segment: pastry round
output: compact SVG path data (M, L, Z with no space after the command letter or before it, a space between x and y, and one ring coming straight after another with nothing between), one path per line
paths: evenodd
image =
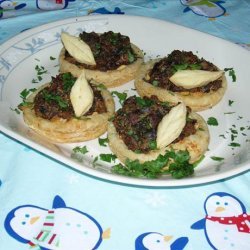
M190 113L189 117L197 120L197 126L196 133L186 137L182 140L176 143L172 143L165 148L150 151L149 153L136 153L129 149L123 141L119 136L113 123L109 121L108 128L108 135L109 145L111 150L117 157L122 163L125 163L126 159L135 160L139 160L140 163L155 160L160 154L164 155L166 150L174 149L175 150L186 150L190 153L190 158L189 162L193 163L200 159L203 154L207 151L209 142L209 133L207 125L203 118L199 115L195 113Z
M160 59L154 59L156 60L151 60L146 63L143 63L138 72L135 81L135 87L139 95L143 97L145 96L149 97L153 95L157 96L159 100L165 102L165 101L175 103L182 101L194 111L200 111L208 109L216 105L222 98L226 90L227 86L227 81L224 75L222 77L222 87L215 91L211 91L207 93L197 92L188 92L188 90L184 92L176 92L170 91L160 87L154 86L148 82L145 81L145 78L149 73L153 67L156 62L160 61Z
M87 116L82 116L78 118L71 117L69 120L61 118L54 118L50 120L45 119L36 115L32 105L23 106L22 108L24 120L27 125L37 133L45 137L50 141L54 143L61 143L80 142L89 140L94 139L98 137L107 131L108 119L114 114L115 108L113 99L109 91L101 88L101 94L104 100L108 112L98 114L100 113L95 112L91 115ZM50 84L46 84L41 87L35 92L28 97L27 102L33 103L36 94L44 88Z
M65 48L62 49L60 53L59 58L60 72L70 72L76 77L78 77L84 69L86 77L89 80L93 80L106 86L107 88L114 87L121 85L129 81L134 79L139 68L143 61L143 53L138 47L133 44L130 45L137 56L137 60L131 64L127 65L123 65L114 70L103 71L87 69L82 66L73 64L74 63L68 62L65 58L65 52L66 52Z

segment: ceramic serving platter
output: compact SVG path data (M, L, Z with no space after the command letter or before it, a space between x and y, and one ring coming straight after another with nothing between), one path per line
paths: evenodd
M237 45L215 37L194 30L156 19L141 17L121 15L101 15L67 19L62 21L54 22L23 32L1 45L0 50L0 127L2 132L57 160L82 173L106 180L122 183L146 186L184 186L205 183L229 177L247 171L250 167L250 100L249 96L250 90L250 53ZM110 30L129 36L132 42L141 48L145 54L145 60L166 56L175 49L191 51L201 57L212 62L220 68L233 68L236 75L236 82L226 73L228 88L222 101L210 110L199 112L207 122L210 117L217 119L218 125L209 125L210 138L209 150L202 161L195 169L195 174L191 177L178 180L165 176L159 179L145 179L133 178L112 174L110 168L119 161L110 163L100 160L99 154L111 154L109 147L100 145L98 139L87 142L71 144L52 144L34 134L23 122L22 114L17 112L17 105L23 101L19 94L25 89L36 88L47 82L58 73L58 58L62 45L60 38L61 32L65 31L73 35L77 35L83 31L105 32ZM126 92L128 96L136 94L133 80L120 87L110 89L111 91ZM73 149L78 146L82 147L86 146L88 152L84 154L74 154ZM116 109L120 108L119 100L115 95ZM39 69L47 72L38 76ZM106 133L100 137L105 140Z

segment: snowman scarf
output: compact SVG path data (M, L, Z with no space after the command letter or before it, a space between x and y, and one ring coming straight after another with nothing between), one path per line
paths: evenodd
M209 220L216 222L218 222L221 224L232 225L236 225L239 232L248 233L250 233L250 229L248 221L250 221L250 215L244 213L238 216L226 217L224 217L206 216L206 219Z
M41 230L37 236L31 241L27 244L29 244L31 249L34 250L38 250L40 249L39 245L41 245L38 243L46 243L52 247L53 245L53 249L56 248L58 248L59 244L59 239L57 235L51 232L54 226L54 211L52 210L48 210L47 214L44 221L43 226Z

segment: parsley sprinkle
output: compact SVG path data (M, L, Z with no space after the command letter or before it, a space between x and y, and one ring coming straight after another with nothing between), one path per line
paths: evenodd
M92 164L93 167L96 167L96 164L98 160L98 156L96 156L93 161Z
M50 60L55 60L57 58L50 56Z
M178 179L192 175L194 171L194 166L188 162L190 157L188 151L180 151L176 152L172 151L166 151L165 155L160 155L154 160L141 163L137 160L131 161L133 160L126 159L125 165L119 164L112 167L111 171L113 173L128 176L134 177L151 178L149 179L157 178L165 174L170 174L174 178ZM168 168L165 167L169 164Z
M25 88L20 94L20 98L22 98L22 103L19 104L19 107L24 106L26 106L30 104L30 102L27 102L26 99L29 94L37 90L36 89L36 88L27 89Z
M129 50L128 53L128 59L129 63L133 63L135 61L135 57Z
M207 124L213 126L218 126L218 122L216 118L212 117L209 117L207 121Z
M65 73L62 75L63 85L63 89L68 92L73 86L76 80L76 78L70 73Z
M237 112L224 112L225 115L229 114L233 114Z
M149 148L152 150L157 149L157 144L155 140L153 140L149 142Z
M225 135L221 134L221 135L218 136L221 137L224 139L226 139Z
M159 81L157 80L153 80L152 83L153 86L157 87L159 85Z
M229 100L228 103L229 106L233 106L232 105L234 102L235 101Z
M39 82L35 79L32 79L32 83L37 83Z
M17 112L15 113L20 114L20 110L18 108L12 109L14 108L10 108L11 110Z
M223 161L224 159L225 158L215 156L211 156L210 158L215 161Z
M86 154L88 151L86 146L81 147L77 146L78 147L73 148L73 152L76 153Z
M123 92L124 93L121 93L117 91L113 91L111 92L112 96L116 95L118 97L120 105L121 104L122 105L124 101L125 101L127 97L127 93Z
M106 147L108 142L108 138L98 138L99 145L102 146Z
M115 161L116 157L117 159L116 155L112 154L100 154L100 158L103 162L104 161L111 163L111 161Z
M227 146L236 147L240 147L240 144L239 143L235 143L233 142L231 143Z
M229 76L233 77L232 78L232 81L235 82L236 82L236 77L235 72L233 68L225 68L224 70L225 72L229 71Z
M98 90L103 90L107 89L105 85L104 84L100 84L98 85L97 86Z

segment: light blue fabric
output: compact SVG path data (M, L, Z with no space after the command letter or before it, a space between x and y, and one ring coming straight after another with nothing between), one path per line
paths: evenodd
M184 249L192 250L201 249L212 249L202 230L192 230L191 225L205 217L204 203L208 196L214 193L227 193L239 199L249 214L250 208L249 190L250 176L249 171L234 177L208 184L187 187L173 188L145 188L116 184L98 179L73 170L67 166L52 159L1 133L0 142L0 249L13 250L24 250L29 249L29 245L20 242L11 237L4 228L4 221L8 213L16 207L28 204L46 209L51 209L55 196L59 195L63 199L67 206L91 215L101 226L103 230L111 228L111 238L102 241L98 249L109 250L118 250L143 249L135 246L136 237L147 232L158 232L162 234L168 234L173 236L171 249L178 249L174 243L179 238L185 237L189 239L186 245L182 242ZM226 11L226 15L210 19L206 17L198 15L176 0L136 0L119 1L113 0L79 0L68 2L67 8L63 10L57 10L45 11L37 9L35 1L31 0L23 1L18 0L18 4L26 3L26 7L7 13L13 17L5 18L0 18L0 44L23 31L49 22L66 18L85 15L98 9L104 8L112 13L117 6L124 14L147 16L158 18L196 29L248 47L250 46L250 17L249 13L250 3L246 0L226 0L221 4ZM243 250L247 250L247 245Z

